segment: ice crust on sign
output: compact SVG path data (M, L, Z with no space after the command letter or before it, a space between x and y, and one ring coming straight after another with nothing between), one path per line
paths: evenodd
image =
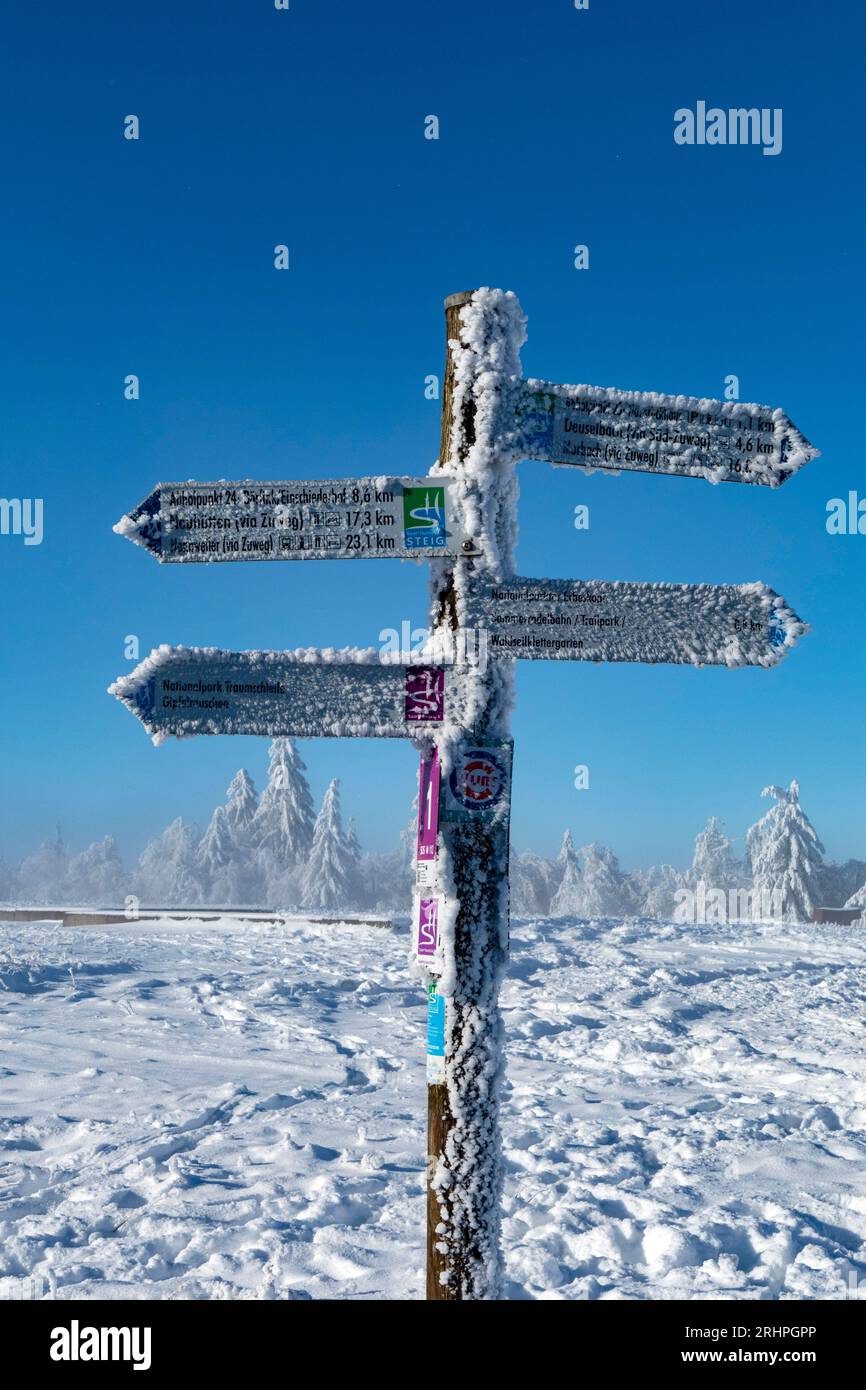
M406 676L419 668L382 655L375 648L307 649L280 652L254 651L236 653L214 648L158 647L128 675L119 678L108 689L142 721L156 744L171 736L244 733L265 736L330 737L416 737L431 731L437 721L406 720ZM446 672L445 709L447 717L459 723L465 698L463 675L458 669Z
M516 406L522 422L521 457L571 465L589 470L644 471L704 478L709 482L737 481L776 487L819 454L782 410L755 404L586 385L561 385L528 378Z
M417 499L404 506L409 490L427 487L427 479L383 475L373 477L289 481L227 480L160 483L148 497L114 526L115 532L148 550L164 563L214 563L283 560L384 558L425 559L431 554L459 553L463 537L455 530L450 478L437 478L435 486L442 493L441 506Z
M553 580L514 577L490 588L467 615L475 627L486 630L490 657L519 658L738 666L777 664L807 629L783 600L764 584L725 585Z
M446 1079L448 1104L454 1123L430 1181L441 1206L437 1245L448 1258L449 1276L465 1299L497 1299L502 1289L500 1211L503 1176L500 1136L500 1096L504 1067L499 991L507 959L507 833L490 838L494 860L481 864L471 844L475 826L451 827L440 839L438 871L443 900L439 920L442 971L438 986L446 1001ZM515 469L519 441L513 413L521 390L520 348L525 338L525 319L514 294L484 288L460 309L461 341L450 343L454 365L452 453L439 464L455 478L455 490L462 499L466 534L474 541L477 554L431 565L433 652L441 640L445 657L451 649L450 623L440 604L442 592L452 593L461 627L467 625L462 598L468 583L498 582L514 571L518 492ZM496 742L508 739L514 688L513 663L501 662L472 670L470 722L436 732L443 778L449 777L459 745L474 737ZM461 861L475 866L472 875L460 874L449 846L459 846L465 836ZM467 401L474 405L471 437L465 429ZM462 932L460 974L455 970L457 931ZM459 1257L461 1251L472 1252L465 1264Z

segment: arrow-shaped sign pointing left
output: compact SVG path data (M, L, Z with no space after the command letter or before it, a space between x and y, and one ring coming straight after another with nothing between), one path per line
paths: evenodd
M374 649L360 649L229 652L215 648L158 647L128 675L119 678L108 689L138 718L157 744L169 737L222 734L245 734L262 736L413 738L470 717L471 690L461 678L461 670L387 660Z
M381 476L338 480L201 482L160 483L148 497L115 525L114 530L155 555L160 561L173 563L356 558L421 558L457 556L467 547L452 479Z

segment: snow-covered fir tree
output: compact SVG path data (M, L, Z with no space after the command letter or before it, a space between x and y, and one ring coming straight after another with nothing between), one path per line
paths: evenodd
M67 851L58 825L55 839L43 842L35 853L27 857L20 866L18 874L19 890L22 901L49 905L66 901L67 876L69 859Z
M866 860L850 859L842 863L827 861L823 867L820 892L823 906L838 907L849 905L849 900L866 888Z
M550 912L552 916L582 915L583 887L578 857L570 830L565 830L558 858L562 868L562 877L550 903Z
M250 841L277 870L295 869L305 863L312 844L314 820L314 806L305 774L306 768L291 739L286 737L274 739L270 746L268 783L257 809L249 824Z
M204 889L197 865L197 851L198 837L192 827L179 816L153 841L146 846L140 857L134 880L134 891L145 904L173 906L196 905L203 900Z
M848 898L844 904L845 908L859 908L861 917L866 915L866 880L863 885L854 893Z
M353 858L342 829L338 779L332 779L315 822L312 846L302 879L304 906L310 909L327 910L351 906L353 885Z
M530 918L547 916L550 911L551 899L563 876L564 866L559 860L550 860L530 851L519 854L512 848L510 856L511 909L514 916Z
M206 900L213 904L237 905L236 880L241 867L238 862L243 852L235 836L229 817L228 807L216 806L206 831L196 849L196 869Z
M810 922L813 907L820 905L817 900L823 867L823 847L814 828L800 806L798 782L794 779L787 790L774 785L764 788L761 796L771 796L776 800L769 812L746 833L747 857L752 883L753 915L793 922Z
M694 884L703 883L707 890L715 888L726 890L739 884L742 880L742 868L733 857L731 850L731 842L724 833L722 820L715 816L710 816L704 830L696 836L691 875Z
M253 819L258 808L258 798L253 781L246 769L241 768L235 775L227 789L226 817L233 831L246 831Z
M18 876L16 870L3 859L0 859L0 901L8 903L16 901L19 893L18 884Z
M251 851L242 825L236 826L229 820L229 806L217 806L196 852L197 868L207 902L213 905L260 907L268 906L268 887L260 861Z
M350 871L350 902L355 906L363 906L365 899L365 887L362 863L363 859L354 816L348 822L345 838L345 843Z
M670 865L662 864L643 870L637 871L631 875L631 883L637 911L640 915L663 921L672 921L677 904L676 893L685 886L685 876Z
M576 881L573 874L567 872L550 908L553 915L577 915L585 917L609 917L629 915L636 911L637 905L629 878L621 869L616 854L596 841L578 851L580 880ZM565 894L566 881L574 886Z
M66 880L65 896L67 900L83 907L116 907L121 905L128 889L128 881L114 836L107 835L100 841L95 842L70 860Z

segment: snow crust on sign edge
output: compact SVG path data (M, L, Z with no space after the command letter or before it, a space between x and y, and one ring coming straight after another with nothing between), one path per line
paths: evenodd
M736 421L737 415L751 417L771 412L774 424L774 443L779 444L786 435L794 449L783 465L763 460L762 472L770 486L777 486L821 454L782 410L753 402L722 401L712 398L585 384L552 383L538 378L525 378L523 385L531 391L553 394L561 398L603 395L608 403L620 402L637 407L662 407L716 414L720 421ZM721 464L716 469L688 463L685 469L687 473L715 484L729 476L729 470ZM568 464L577 467L586 473L605 472L616 474L635 471L629 468L609 469L590 464ZM673 473L677 471L669 468L657 470L662 473Z
M152 677L174 664L182 664L192 659L205 658L207 663L244 657L250 659L251 670L280 664L317 665L376 665L399 664L399 654L382 656L376 648L299 648L282 651L230 651L214 647L191 647L160 644L129 673L114 679L106 692L121 701L137 718L142 719L134 697ZM142 720L155 746L160 746L171 737L179 738L185 735L153 730L152 726Z

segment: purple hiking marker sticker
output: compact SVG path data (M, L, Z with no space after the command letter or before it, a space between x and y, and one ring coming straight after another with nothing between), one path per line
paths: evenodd
M440 772L438 750L434 749L430 757L422 756L420 761L418 823L416 861L423 863L431 862L436 859L439 808Z
M435 722L444 720L445 672L443 668L419 666L407 670L405 692L405 718L407 722Z
M416 950L416 954L419 959L432 959L435 955L438 942L438 929L439 899L435 897L427 899L418 899L418 916Z

